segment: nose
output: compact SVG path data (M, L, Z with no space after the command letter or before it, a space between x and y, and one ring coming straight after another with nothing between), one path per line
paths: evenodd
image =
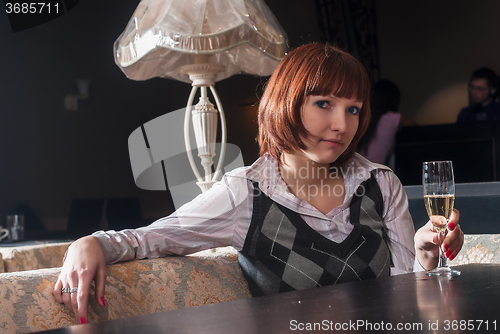
M331 121L330 119L331 124L330 126L332 131L338 132L341 133L345 133L347 126L347 119L346 114L344 110L336 110L336 111L332 113Z

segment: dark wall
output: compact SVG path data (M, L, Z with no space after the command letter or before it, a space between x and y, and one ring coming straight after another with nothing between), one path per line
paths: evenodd
M140 82L129 80L114 63L112 45L124 29L139 1L93 0L80 0L76 7L58 19L25 31L11 33L6 13L0 12L0 60L2 67L0 78L0 223L6 214L21 203L28 204L49 229L65 229L72 198L139 197L145 217L153 218L170 213L173 207L168 192L143 191L135 186L130 166L127 143L129 134L142 124L168 112L184 107L189 93L190 85L170 80L156 79ZM447 69L445 73L436 72L436 76L451 78L448 50L460 55L461 72L452 79L467 77L476 62L459 53L464 48L471 49L463 38L463 25L468 28L467 36L474 36L473 50L478 54L488 54L499 48L496 39L499 21L485 20L484 15L474 15L474 3L478 3L480 12L498 13L498 1L441 1L438 6L434 0L416 1L385 0L376 2L382 76L397 81L403 90L403 103L415 106L439 88L433 84L442 82L428 73L425 77L419 59L426 58L429 65L435 58ZM265 79L239 75L217 83L217 88L225 109L228 126L228 140L242 148L245 163L249 164L257 157L256 134L256 108L250 105L258 101ZM292 47L321 39L314 0L266 0L269 6L287 33ZM67 111L64 106L65 96L76 92L75 79L91 78L90 97L80 103L78 112ZM484 34L485 26L494 27ZM474 27L479 27L482 33L475 33Z
M139 83L128 80L114 64L112 45L123 29L135 7L135 2L115 2L81 1L72 11L53 21L28 30L12 34L7 24L6 16L0 14L2 50L10 50L0 55L5 71L2 76L2 118L7 117L7 122L1 124L8 129L1 133L1 143L8 143L5 158L1 176L6 185L2 190L1 212L3 216L20 203L27 203L48 225L65 223L71 199L79 197L110 197L128 195L144 196L135 186L129 169L127 139L131 131L141 124L162 113L182 106L180 99L172 99L164 105L158 104L168 96L183 96L182 86L166 80L155 80ZM87 78L91 80L89 99L81 102L77 112L66 111L63 101L66 95L76 93L75 79ZM159 207L168 207L170 203L165 193L148 193L146 202Z
M75 198L139 197L145 217L154 218L170 213L173 208L168 192L143 191L135 186L129 160L127 141L131 132L144 123L168 112L185 107L190 89L189 84L163 79L154 79L140 82L129 80L114 63L112 46L125 27L139 1L112 1L80 0L76 7L60 18L28 30L12 33L5 13L0 13L0 61L3 65L0 83L0 220L21 203L28 205L49 229L65 229L71 201ZM256 108L250 105L258 101L265 79L239 75L217 83L217 89L224 106L228 127L228 141L239 145L243 151L245 163L250 163L257 157L256 134ZM319 39L315 8L312 1L306 5L300 0L268 0L268 4L289 35L291 47ZM76 79L91 79L89 98L79 102L78 112L71 112L64 108L65 95L76 93Z
M498 41L500 29L500 1L490 0L445 0L441 1L429 0L409 0L405 1L385 0L376 2L380 66L383 77L397 82L402 91L401 112L423 124L454 123L460 109L467 104L467 81L474 70L481 67L490 67L500 75L500 45Z
M395 164L394 171L399 178L403 185L422 185L422 164L426 161L438 161L449 160L453 161L454 179L456 183L469 183L499 181L500 175L500 122L478 122L474 124L449 124L409 127L404 128L398 133L395 150Z

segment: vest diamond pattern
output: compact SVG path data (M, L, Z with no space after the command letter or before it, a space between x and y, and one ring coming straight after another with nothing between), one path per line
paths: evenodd
M324 237L314 230L295 212L276 203L258 189L258 184L254 183L255 190L254 205L251 225L246 238L244 246L239 255L239 261L253 296L267 295L282 292L307 289L322 286L373 278L390 274L390 254L382 221L383 199L375 178L373 176L359 187L350 205L350 221L354 226L352 231L343 242L337 243Z

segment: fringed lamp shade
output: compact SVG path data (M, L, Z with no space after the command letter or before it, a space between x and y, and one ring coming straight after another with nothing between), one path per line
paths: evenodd
M264 76L271 74L287 50L287 36L265 3L259 0L142 0L136 9L125 30L114 44L115 61L129 79L144 80L155 77L163 77L191 83L187 74L183 74L179 70L183 65L193 64L193 55L212 55L209 62L225 65L225 71L217 73L216 82L236 74L243 73Z

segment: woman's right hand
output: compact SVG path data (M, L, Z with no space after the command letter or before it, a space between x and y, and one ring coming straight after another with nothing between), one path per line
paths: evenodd
M98 238L91 236L87 236L74 241L68 249L65 260L58 279L55 285L53 293L57 302L63 303L79 318L81 323L86 323L87 319L88 298L91 284L94 279L95 283L95 297L98 304L105 307L104 297L106 270L104 256ZM66 292L62 293L62 288L77 288L77 291L72 293Z

